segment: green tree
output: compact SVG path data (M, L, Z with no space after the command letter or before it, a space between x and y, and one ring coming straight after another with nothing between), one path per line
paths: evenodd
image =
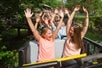
M63 2L60 0L43 0L43 3L48 5L54 8L58 7L62 7L63 6Z

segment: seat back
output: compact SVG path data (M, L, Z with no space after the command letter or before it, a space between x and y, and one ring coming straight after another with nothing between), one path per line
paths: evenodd
M25 43L24 46L19 49L19 65L22 66L22 64L32 63L37 61L38 52L38 48L37 43L36 41L29 41ZM65 40L55 40L55 58L61 58L63 51L64 44Z
M35 62L37 61L38 49L38 47L36 41L27 41L19 50L19 66L22 66L24 64Z
M34 41L29 41L30 53L30 62L33 63L31 62L36 62L37 61L38 53L38 46L36 42Z
M61 58L62 56L64 45L65 40L56 39L55 42L55 58Z

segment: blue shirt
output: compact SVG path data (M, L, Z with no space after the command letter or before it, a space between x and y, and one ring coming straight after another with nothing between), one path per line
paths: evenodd
M58 39L62 39L63 36L66 36L66 26L65 26L61 27L61 28L58 33L57 38Z

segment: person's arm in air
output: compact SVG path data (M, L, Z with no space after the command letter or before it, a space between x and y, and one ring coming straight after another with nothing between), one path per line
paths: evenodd
M68 9L66 7L64 10L65 14L69 15L68 16L69 19L70 15L70 14Z
M56 27L54 23L54 21L55 17L58 12L57 8L56 10L55 8L54 12L51 13L51 26L54 32L56 28Z
M42 12L39 13L35 16L36 18L35 28L36 30L38 26L41 22L41 18Z
M61 28L64 16L64 14L62 10L61 11L60 9L59 14L61 17L61 18L57 26L55 31L53 33L53 39L54 41L56 37L60 28Z
M82 40L85 35L87 31L89 23L89 15L87 9L83 7L83 10L86 16L85 19L83 27L81 34L81 38Z
M38 25L39 24L41 19L39 18L41 17L36 17L35 29L37 29Z
M33 34L37 41L39 41L40 37L41 37L35 27L33 23L32 22L31 18L33 14L32 12L31 14L31 9L27 8L24 12L25 12L25 14L28 24L30 28L33 33Z
M72 21L77 10L78 11L80 9L80 5L77 5L74 9L68 20L66 28L66 33L68 38L70 36L69 33L72 23Z

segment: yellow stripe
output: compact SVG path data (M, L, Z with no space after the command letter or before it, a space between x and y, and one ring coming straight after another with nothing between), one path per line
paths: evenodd
M76 55L70 56L70 57L58 58L54 60L50 60L42 62L36 62L27 64L23 64L23 66L27 66L32 65L45 63L52 62L57 62L69 60L81 58L87 56L87 54L85 52L84 54Z
M58 61L63 61L75 59L81 58L87 56L87 54L85 52L84 54L76 55L75 55L68 57L61 58L55 59Z

